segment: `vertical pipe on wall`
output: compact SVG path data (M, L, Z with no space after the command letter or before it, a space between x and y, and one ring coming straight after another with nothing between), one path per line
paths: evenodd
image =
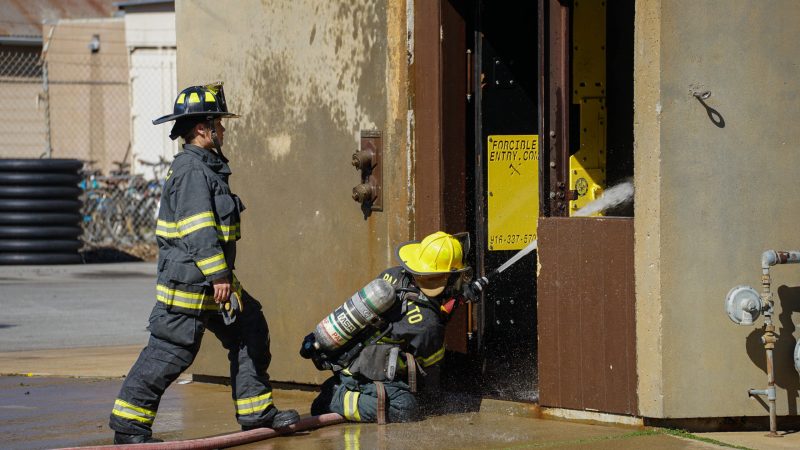
M769 405L770 432L767 436L780 437L777 433L776 402L776 394L773 351L777 339L775 335L775 326L772 321L773 309L771 286L770 267L777 264L800 263L800 251L782 251L768 250L762 253L762 286L761 301L764 306L765 326L765 333L762 339L766 353L766 362L768 385L766 390L752 389L748 390L749 396L766 395Z

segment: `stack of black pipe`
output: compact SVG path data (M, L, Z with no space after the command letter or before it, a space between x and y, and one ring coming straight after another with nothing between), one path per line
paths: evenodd
M63 264L78 263L82 261L79 253L82 215L79 184L81 180L79 172L83 162L72 159L0 159L0 264L9 265L42 264Z

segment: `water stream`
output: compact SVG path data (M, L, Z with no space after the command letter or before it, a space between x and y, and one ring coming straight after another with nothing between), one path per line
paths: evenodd
M588 204L576 212L573 216L578 217L584 217L622 204L632 200L634 189L632 181L625 181L606 190L600 198ZM538 247L538 240L533 240L530 244L521 250L495 270L496 273L501 273L520 259Z

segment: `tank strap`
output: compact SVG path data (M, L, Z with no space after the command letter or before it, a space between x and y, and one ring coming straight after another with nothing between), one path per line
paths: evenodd
M377 412L376 416L377 424L382 425L386 424L386 392L385 387L383 383L379 381L373 381L376 387L377 401Z
M412 393L417 393L417 363L414 357L411 353L406 352L405 354L407 366L408 378L410 389Z
M408 310L408 301L417 302L420 297L419 292L414 291L410 288L400 288L399 291L400 291L401 309L401 313L404 317Z

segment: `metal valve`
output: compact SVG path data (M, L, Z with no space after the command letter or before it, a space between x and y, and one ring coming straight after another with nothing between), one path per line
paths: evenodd
M383 211L382 196L383 172L382 167L383 163L382 142L381 132L377 130L362 130L359 148L351 157L351 164L360 174L360 183L352 189L352 198L360 204L365 219L374 211Z
M352 198L357 202L363 204L369 201L374 201L377 196L377 188L371 184L363 183L354 187L352 191Z
M352 155L352 164L357 170L361 170L362 172L366 172L372 169L373 165L374 156L372 151L368 150L362 150L357 152Z

